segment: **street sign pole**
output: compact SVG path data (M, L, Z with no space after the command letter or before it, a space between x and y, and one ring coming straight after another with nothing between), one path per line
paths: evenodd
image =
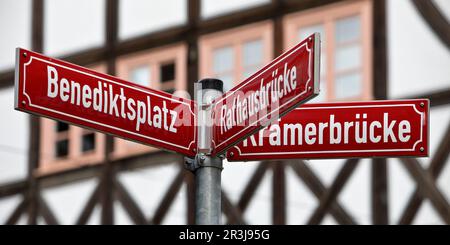
M223 81L216 79L202 79L197 85L196 92L198 103L198 145L197 154L194 160L187 166L195 175L195 183L196 212L195 216L197 225L219 225L221 216L221 172L223 168L222 163L222 157L218 156L211 156L211 134L212 128L211 103L217 98L223 95Z

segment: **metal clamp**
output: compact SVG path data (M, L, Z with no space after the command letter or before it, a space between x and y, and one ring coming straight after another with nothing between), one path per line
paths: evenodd
M223 170L223 168L222 159L217 157L211 157L201 153L202 154L198 154L193 158L185 157L185 168L193 172L195 172L198 168L203 167L210 167L217 168L221 170Z

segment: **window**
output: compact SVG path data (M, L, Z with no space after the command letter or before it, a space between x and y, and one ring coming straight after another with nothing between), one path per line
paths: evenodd
M361 94L362 90L361 82L362 84L361 69L362 60L361 39L361 34L360 15L346 18L336 21L335 27L335 66L335 95L337 99L340 99L350 97L356 97Z
M213 51L213 60L212 58L213 66L213 71L214 77L223 81L224 85L224 90L226 91L232 88L233 82L234 68L234 51L232 47L228 46L224 47L218 48Z
M330 100L364 100L371 99L372 93L372 87L371 74L372 70L371 55L371 1L359 1L353 3L337 4L290 15L284 19L285 27L285 48L287 49L315 32L319 32L321 35L322 46L321 51L321 91L318 97L312 100L316 102Z
M125 80L137 83L141 85L172 94L178 91L187 91L186 72L187 47L182 43L173 45L145 51L121 57L117 59L117 76ZM157 150L157 149L140 144L131 141L119 139L115 139L113 157L118 158L124 157L135 154L139 154Z
M151 76L149 67L144 65L145 66L135 67L137 68L132 68L130 72L130 78L129 80L137 84L148 87L150 86L150 78Z
M242 59L243 73L243 77L247 78L248 77L255 73L258 69L262 67L264 62L263 57L264 52L263 47L263 42L260 38L256 40L248 41L243 44Z
M67 123L61 122L58 121L56 127L56 131L59 132L64 132L69 130L69 125Z
M217 33L206 35L200 39L200 77L212 77L220 79L224 82L224 90L227 91L251 75L272 59L272 22L263 22Z
M96 133L87 131L82 136L82 143L81 150L82 152L86 152L91 151L95 149L95 134Z
M104 148L105 139L104 134L90 131L79 127L62 122L44 118L41 118L41 141L39 167L38 170L40 174L48 174L60 171L63 171L84 165L97 164L103 162L104 156ZM100 65L90 68L104 73L106 70L104 66Z
M172 81L175 79L175 63L172 62L168 64L161 65L160 70L161 83Z

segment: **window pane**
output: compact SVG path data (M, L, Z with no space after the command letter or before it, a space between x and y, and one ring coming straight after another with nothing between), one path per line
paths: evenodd
M14 68L15 52L16 47L30 48L31 44L31 0L24 0L20 1L14 0L2 0L0 3L0 30L2 30L0 41L0 70L5 70L10 68Z
M210 0L201 0L201 14L202 18L206 18L211 17L222 14L244 9L253 7L264 4L270 3L270 0L248 0L244 1L240 0L228 0L224 1Z
M161 65L160 70L161 83L162 82L173 81L175 78L175 63L168 63L170 64Z
M353 46L348 46L339 48L336 50L335 69L337 71L342 71L350 69L357 68L361 66L361 47L358 45L351 45Z
M47 53L53 55L67 53L96 46L100 46L104 44L105 16L105 0L47 0L44 5L45 7L44 22L45 26L44 37L45 42L44 46Z
M56 157L64 157L68 155L69 143L67 139L63 140L61 140L56 142Z
M224 74L217 77L217 79L219 79L223 81L224 91L225 92L229 90L234 87L233 80L233 76L230 74Z
M186 22L187 18L186 13L186 6L187 0L166 0L162 1L156 0L135 0L131 1L119 0L119 38L123 40L124 39L141 35L173 26L180 25Z
M335 84L335 94L336 98L340 99L343 98L360 96L362 91L362 87L361 74L359 73L356 73L352 74L344 75L337 77Z
M213 72L217 74L220 73L232 71L234 66L234 55L232 47L223 47L225 48L221 48L214 50L213 55Z
M255 41L251 41L244 43L243 48L243 63L244 67L259 65L263 62L263 45L262 40L253 40Z
M351 17L339 20L336 23L336 27L335 38L337 43L341 43L358 40L360 36L361 27L360 24L360 17L358 16L355 16Z
M85 152L90 151L95 149L95 133L91 133L83 135L82 140L82 152Z
M143 66L139 67L132 69L130 77L131 81L140 85L148 87L150 86L150 70L148 66Z
M56 130L57 132L61 132L68 131L69 127L69 125L67 123L61 122L58 121L56 126Z
M255 73L259 70L259 67L253 66L255 67L250 67L245 69L243 75L242 79L245 79L249 77Z

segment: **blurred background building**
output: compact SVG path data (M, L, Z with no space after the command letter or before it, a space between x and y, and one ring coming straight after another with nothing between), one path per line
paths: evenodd
M223 79L226 91L313 32L320 32L322 37L321 94L311 102L411 98L431 98L430 158L416 159L301 160L278 162L225 163L223 173L223 223L240 224L450 224L450 166L448 157L450 146L450 1L442 0L252 0L242 1L188 0L1 0L0 8L0 224L190 224L194 222L194 190L192 174L184 170L181 156L47 119L33 117L13 110L15 47L23 47L144 85L186 97L193 93L193 83L206 76Z

